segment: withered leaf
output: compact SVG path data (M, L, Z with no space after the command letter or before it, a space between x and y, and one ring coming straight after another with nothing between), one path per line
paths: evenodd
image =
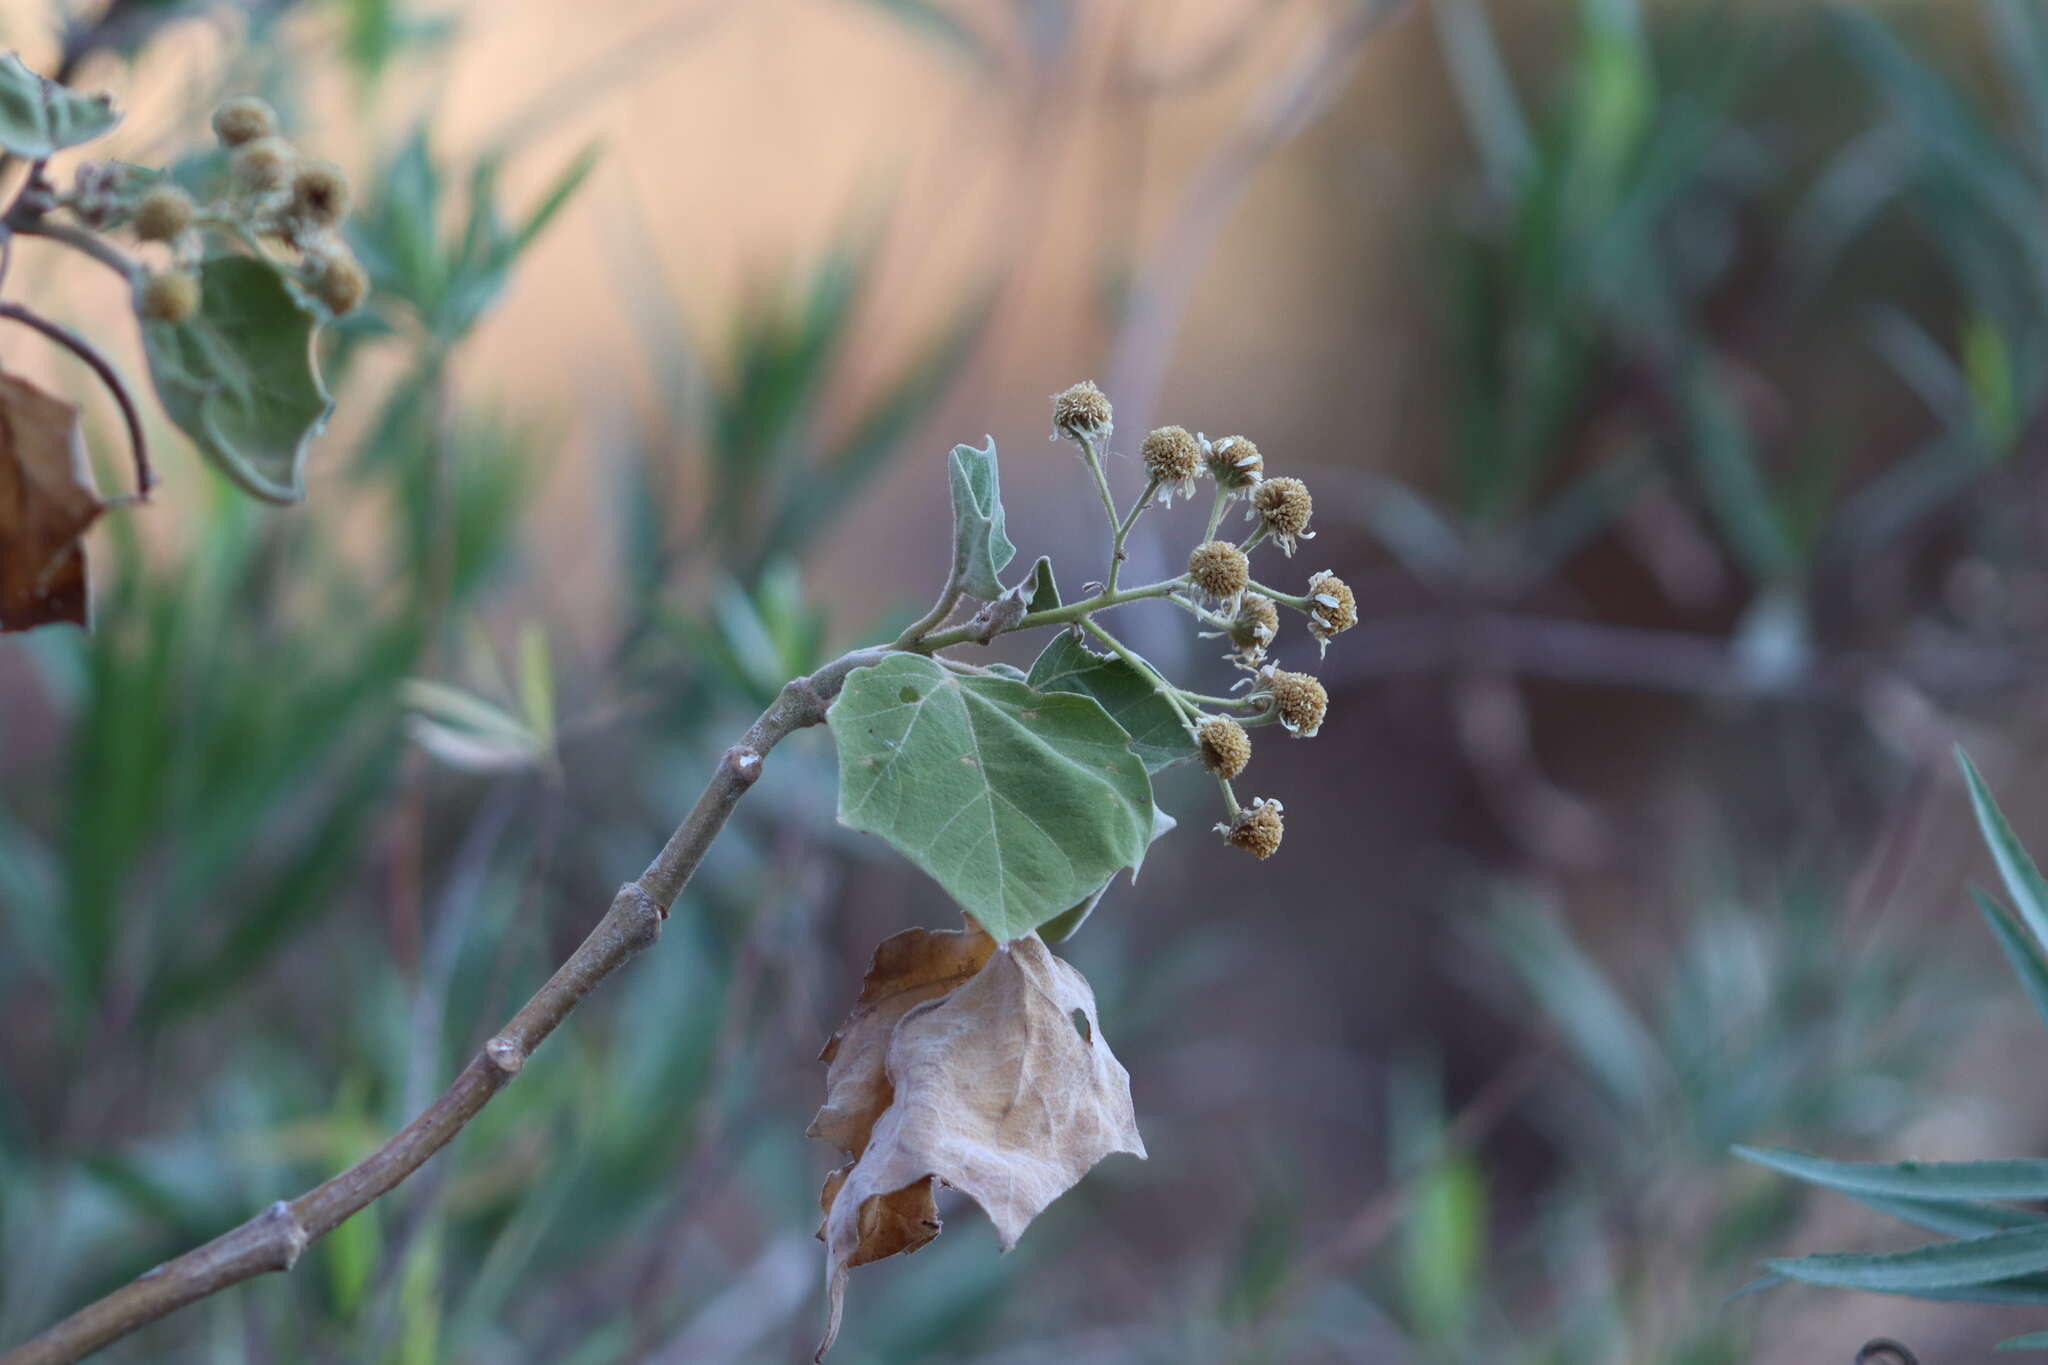
M912 1251L936 1234L936 1225L919 1237L911 1227L934 1180L962 1189L987 1212L1006 1251L1034 1218L1105 1156L1121 1151L1145 1157L1131 1102L1128 1074L1102 1038L1093 993L1079 971L1054 956L1036 936L1025 936L994 951L979 972L950 992L903 1011L888 1039L885 1076L892 1093L853 1165L827 1182L825 1225L828 1327L817 1356L821 1361L837 1337L849 1268L886 1255L893 1240Z
M21 631L60 621L85 626L89 619L86 561L80 538L105 508L90 473L79 423L79 409L14 376L0 373L0 631Z
M979 972L995 948L994 940L970 919L964 930L909 929L884 940L874 952L855 1008L819 1055L828 1064L827 1097L808 1130L810 1136L833 1143L850 1156L858 1156L867 1143L874 1122L891 1101L891 1086L884 1069L891 1034L908 1009L951 992Z

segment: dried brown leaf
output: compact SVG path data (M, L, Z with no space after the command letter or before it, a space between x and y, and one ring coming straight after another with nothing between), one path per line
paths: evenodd
M874 1122L888 1106L893 1092L884 1068L890 1038L899 1020L913 1007L949 993L979 972L994 950L994 940L970 919L964 930L910 929L884 940L875 951L855 1007L819 1056L829 1066L826 1099L808 1130L810 1136L833 1143L850 1156L858 1156L865 1147Z
M1034 1218L1105 1156L1118 1152L1146 1155L1135 1122L1127 1074L1103 1040L1091 989L1079 972L1053 955L1035 935L1004 944L964 985L902 1012L887 1043L886 1078L893 1092L854 1165L827 1181L825 1231L829 1326L817 1356L821 1360L837 1337L849 1268L883 1256L889 1240L903 1237L911 1251L937 1233L936 1225L919 1237L910 1229L934 1180L962 1189L987 1212L1006 1251Z
M91 477L79 424L79 409L16 377L0 373L0 631L24 631L43 624L67 622L85 626L89 618L86 560L80 538L105 508Z

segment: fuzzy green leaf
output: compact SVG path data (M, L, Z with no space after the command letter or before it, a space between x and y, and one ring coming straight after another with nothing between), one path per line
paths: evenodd
M1779 1274L1809 1283L1887 1293L1912 1294L1927 1290L1963 1288L2048 1271L2048 1227L2034 1227L1929 1245L1902 1252L1883 1254L1829 1254L1766 1261L1766 1266Z
M295 292L277 269L253 258L229 255L208 259L200 268L202 299L199 311L184 323L144 320L142 333L151 373L167 413L215 466L246 492L269 502L288 503L303 499L302 466L311 443L323 428L333 405L319 374L312 344L321 316Z
M1004 509L1001 501L996 448L992 437L988 437L986 450L957 444L949 458L954 524L954 567L958 584L969 594L984 601L993 601L1004 592L999 575L1015 555L1015 547L1006 534Z
M1005 678L955 674L927 656L897 654L850 674L827 716L839 751L841 824L880 836L931 875L1000 942L1020 938L1089 897L1119 870L1139 864L1152 831L1154 809L1149 778L1123 729L1089 697L1043 692Z
M1196 755L1195 742L1189 735L1179 711L1156 691L1150 680L1121 658L1098 656L1065 631L1057 635L1033 664L1028 679L1031 686L1045 692L1076 693L1094 698L1131 736L1131 745L1150 774Z
M29 160L45 159L59 150L98 138L120 123L121 115L105 94L85 95L47 80L28 69L14 52L0 54L0 148Z
M2048 1160L2031 1159L1943 1162L1858 1163L1835 1161L1787 1150L1763 1150L1737 1146L1735 1152L1746 1159L1821 1186L1848 1193L1864 1193L1904 1198L2023 1200L2048 1199Z
M1042 555L1035 563L1027 581L1032 585L1027 609L1028 613L1054 610L1062 605L1050 558Z

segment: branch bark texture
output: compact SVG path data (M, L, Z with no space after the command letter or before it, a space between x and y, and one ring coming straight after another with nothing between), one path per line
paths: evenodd
M252 1219L192 1251L162 1264L0 1357L0 1365L67 1365L192 1302L267 1272L290 1270L307 1247L401 1183L455 1137L520 1071L533 1051L602 980L660 937L662 922L740 800L759 778L767 753L789 733L820 723L848 673L882 658L881 649L852 652L809 676L791 681L736 745L727 750L693 808L639 878L620 887L603 917L578 948L502 1029L489 1039L439 1098L364 1160L294 1200L278 1200Z

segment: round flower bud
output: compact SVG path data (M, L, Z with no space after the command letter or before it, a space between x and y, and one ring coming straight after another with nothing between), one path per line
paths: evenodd
M1159 500L1169 505L1175 492L1190 498L1194 495L1196 478L1202 467L1201 449L1198 440L1183 428L1176 426L1157 428L1144 441L1141 453L1148 477L1159 486Z
M147 320L178 324L189 320L198 310L201 300L201 287L197 276L188 272L170 272L148 276L141 289L138 304L139 313Z
M369 294L370 282L365 269L348 249L338 243L331 243L309 252L308 259L312 267L311 288L316 297L337 317L355 311Z
M1329 639L1355 626L1358 620L1354 593L1340 578L1328 570L1313 575L1309 582L1309 629L1326 654Z
M297 158L296 149L284 139L273 135L261 137L238 146L231 160L230 169L237 184L248 190L265 191L280 189L290 181Z
M299 166L291 180L292 198L289 213L303 224L313 228L332 228L347 214L350 203L350 188L346 177L338 167L328 162L308 162Z
M1062 436L1078 441L1098 441L1110 435L1113 423L1113 409L1107 396L1091 381L1082 381L1053 397L1054 440Z
M1270 699L1283 727L1295 737L1315 737L1326 715L1328 697L1323 685L1311 675L1285 671L1268 665L1259 673L1263 684L1251 695Z
M1201 759L1205 767L1216 776L1226 781L1234 779L1245 769L1251 755L1251 744L1245 729L1234 720L1224 717L1213 717L1203 722L1198 729L1198 739Z
M213 128L221 143L229 147L237 147L273 135L277 125L276 115L269 104L255 96L238 96L225 101L216 110L213 116Z
M1224 835L1226 843L1251 853L1261 860L1268 858L1280 848L1283 833L1282 804L1277 800L1258 798L1240 811L1231 822L1217 824L1215 831Z
M160 184L148 191L137 204L133 217L133 228L142 241L169 242L181 237L192 225L195 214L193 202L181 188L171 184Z
M1257 446L1241 435L1222 438L1213 443L1205 443L1208 469L1220 486L1226 489L1238 490L1258 485L1263 477L1263 458Z
M1217 539L1200 544L1191 552L1188 562L1188 572L1195 586L1211 598L1235 604L1249 583L1249 566L1245 555L1235 546Z
M1259 518L1283 551L1291 558L1297 539L1312 539L1315 534L1307 530L1313 508L1313 500L1305 484L1295 478L1278 478L1263 481L1253 494L1250 514Z

